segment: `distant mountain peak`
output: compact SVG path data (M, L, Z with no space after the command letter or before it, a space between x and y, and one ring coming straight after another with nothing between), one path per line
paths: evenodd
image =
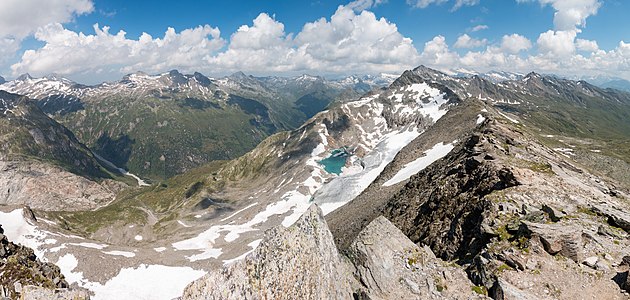
M248 78L249 76L243 72L242 71L238 71L234 73L227 77L234 78Z
M61 80L66 79L60 75L56 73L51 73L43 77L44 78L50 80Z
M21 81L32 80L33 78L29 73L25 73L21 75L15 80Z
M542 78L543 76L538 73L537 73L533 71L529 73L523 78Z
M0 84L4 84L6 81L4 77L0 76Z

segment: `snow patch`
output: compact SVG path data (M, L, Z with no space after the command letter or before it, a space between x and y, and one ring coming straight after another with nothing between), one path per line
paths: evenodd
M223 264L225 265L230 264L236 261L238 261L244 259L245 257L256 249L262 240L263 239L258 239L248 244L248 246L252 249L235 258L226 260L223 260Z
M248 209L258 204L258 202L255 202L237 211L225 218L221 219L221 222L225 221Z
M135 253L131 252L123 251L119 251L116 250L112 251L102 251L102 253L110 255L119 256L123 256L129 258L135 257Z
M96 249L100 250L105 248L108 246L104 244L99 244L86 242L82 242L80 243L67 243L70 245L82 247L87 248Z
M486 119L483 115L479 114L478 115L476 122L477 125L483 123Z
M38 250L40 246L46 244L48 233L37 228L36 226L32 225L24 218L22 209L17 209L8 213L0 212L0 221L2 224L4 231L4 235L8 237L12 241L17 244L21 244L25 246L33 249L37 257L45 261L43 255L45 251Z
M187 228L191 227L191 226L184 223L184 222L180 220L176 221L182 226Z
M434 162L447 155L454 147L454 142L447 144L439 143L435 145L430 149L425 152L423 157L420 157L413 161L405 165L402 169L398 171L396 175L383 184L383 186L391 186L395 184L399 183L408 179L415 174L416 174Z
M510 121L516 124L520 123L519 122L519 121L515 119L510 117L503 113L497 110L497 111L500 115L504 117Z

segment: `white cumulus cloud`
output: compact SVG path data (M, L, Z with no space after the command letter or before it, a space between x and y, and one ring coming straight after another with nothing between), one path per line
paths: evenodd
M538 48L541 53L546 54L557 57L566 57L572 55L575 51L576 47L574 42L578 32L577 30L557 31L549 30L548 32L541 33L537 41Z
M454 45L455 48L477 48L482 47L487 45L487 39L476 39L471 37L467 34L462 34L464 35L459 36Z
M26 72L39 76L54 72L64 75L96 74L110 74L109 78L140 70L154 73L176 68L186 72L199 71L212 74L239 71L262 74L300 72L337 73L364 72L398 72L416 65L419 56L411 40L399 33L396 25L365 10L358 12L347 6L340 6L329 20L324 18L305 24L298 34L286 33L282 23L262 12L250 25L244 25L231 35L228 43L221 38L219 29L207 25L178 32L169 27L163 37L155 38L145 33L138 39L129 39L123 30L113 35L107 27L94 26L94 34L76 33L57 23L41 27L35 34L35 38L46 44L40 49L26 51L19 62L10 66L14 75Z
M144 33L136 40L128 39L125 32L121 31L115 34L111 34L107 26L100 28L97 23L94 27L95 34L87 35L68 30L58 23L54 23L41 28L35 33L35 38L46 43L43 47L37 50L27 50L23 55L21 61L11 66L14 75L21 73L28 72L39 75L55 72L61 74L106 73L113 73L143 70L150 72L156 72L176 68L191 69L206 56L221 48L224 42L219 36L219 30L206 25L176 33L174 29L169 28L162 38L154 38L148 34Z
M595 52L599 50L599 47L597 42L593 40L577 39L576 42L576 48L581 51L590 52Z
M55 22L65 23L71 21L74 16L90 13L94 10L93 4L91 0L49 0L45 1L35 0L0 0L0 66L4 65L8 62L13 59L17 52L21 47L22 41L40 27Z
M555 29L559 31L566 31L573 30L578 27L582 27L586 26L586 19L590 16L597 14L598 9L602 6L600 0L516 0L521 3L537 1L542 5L550 5L555 9L554 21Z
M518 34L507 35L503 36L501 44L501 48L507 52L513 54L519 53L519 52L530 49L532 45L531 41L525 37Z
M48 0L44 1L38 0L2 0L0 3L0 37L5 37L10 36L20 39L26 37L40 27L54 22L63 23L70 21L74 16L89 13L93 11L94 7L91 0Z

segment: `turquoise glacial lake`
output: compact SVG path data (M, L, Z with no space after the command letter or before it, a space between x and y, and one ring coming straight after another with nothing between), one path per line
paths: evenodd
M320 164L325 168L323 169L329 173L338 175L342 173L342 168L344 167L349 156L349 153L343 148L333 150L330 156L318 162Z

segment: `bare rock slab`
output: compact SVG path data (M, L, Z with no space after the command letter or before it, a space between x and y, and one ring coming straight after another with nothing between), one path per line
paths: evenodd
M185 289L182 299L352 299L352 292L331 233L328 229L321 210L313 204L295 224L288 228L278 226L267 231L263 240L258 248L244 259L217 271L211 272L200 279L192 283Z

